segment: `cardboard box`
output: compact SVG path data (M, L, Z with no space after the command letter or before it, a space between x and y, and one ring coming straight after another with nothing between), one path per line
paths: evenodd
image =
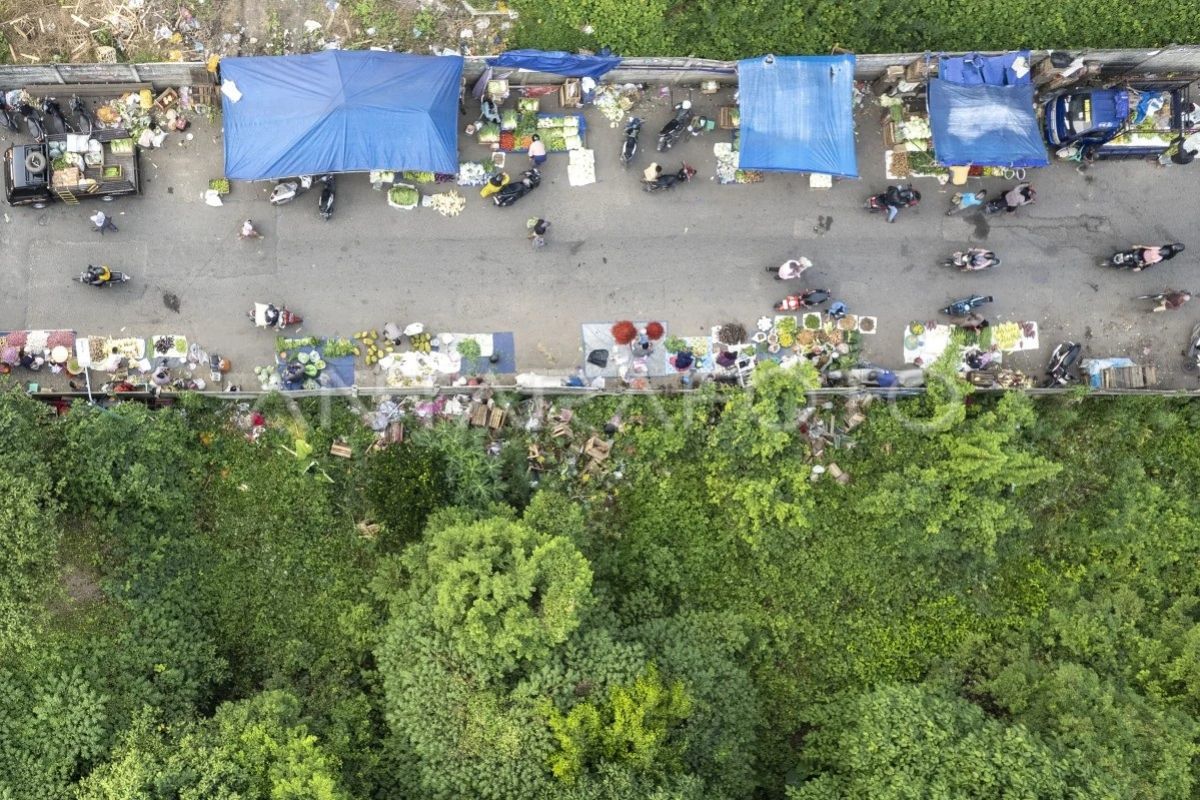
M571 78L564 81L560 88L559 94L560 104L563 108L579 108L582 104L582 91L580 79Z

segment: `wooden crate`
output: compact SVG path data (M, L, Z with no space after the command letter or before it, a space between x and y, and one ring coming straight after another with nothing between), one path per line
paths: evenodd
M731 130L735 129L739 126L734 123L734 114L738 108L734 106L724 106L719 109L718 116L718 126L722 129Z

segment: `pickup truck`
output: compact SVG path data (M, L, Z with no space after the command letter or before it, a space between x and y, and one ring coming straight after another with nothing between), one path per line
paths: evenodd
M1048 143L1055 148L1077 145L1083 149L1089 158L1146 158L1160 156L1177 137L1185 133L1183 109L1189 105L1186 90L1180 88L1151 86L1144 88L1079 89L1053 96L1043 105L1044 129ZM1156 96L1163 101L1161 107L1135 124L1139 102L1149 96Z
M63 134L48 136L46 142L12 145L4 153L5 200L12 206L29 205L39 209L56 200L73 204L80 199L95 198L110 200L114 197L140 194L140 175L137 148L127 131L119 129L96 130L91 135ZM71 150L88 151L72 155Z

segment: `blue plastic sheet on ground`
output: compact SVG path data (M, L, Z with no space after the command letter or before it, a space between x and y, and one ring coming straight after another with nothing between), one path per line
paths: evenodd
M959 85L937 78L930 80L928 99L934 151L938 162L944 165L968 165L1022 167L1040 167L1049 164L1045 143L1042 138L1034 105L1034 87L1030 85L1017 86Z
M273 179L297 175L380 170L413 170L452 173L458 170L457 135L458 98L463 58L422 56L373 51L336 51L298 55L224 58L220 64L222 81L233 82L241 96L236 103L223 91L226 177L238 180Z
M855 60L853 55L801 56L745 59L738 63L741 132L739 167L743 169L810 172L857 178L853 110L853 87Z
M490 66L516 68L571 77L589 77L597 79L618 66L622 59L617 56L591 56L579 55L558 51L545 51L526 49L506 52L487 60Z

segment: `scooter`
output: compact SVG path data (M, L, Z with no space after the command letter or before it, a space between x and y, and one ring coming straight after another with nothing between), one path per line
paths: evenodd
M273 188L269 200L271 204L277 206L289 203L312 186L313 179L311 175L303 175L295 179L281 181Z
M60 105L54 97L47 97L42 100L41 107L43 115L43 119L47 122L54 120L59 128L58 133L62 133L73 132L73 128L67 120L63 113Z
M105 288L114 284L118 284L128 282L131 278L130 274L118 271L110 271L109 278L101 280L101 268L89 265L88 269L77 277L76 281L81 283L99 288Z
M1184 365L1184 370L1190 373L1200 372L1200 322L1193 327L1189 340L1189 345L1186 351L1184 351L1185 360Z
M638 140L643 123L642 119L638 117L632 117L627 123L625 127L624 136L620 160L623 167L627 167L637 154L638 146Z
M510 183L499 190L493 199L497 207L505 207L513 205L520 199L532 191L540 185L540 173L536 168L525 171L523 179L515 183Z
M272 304L255 303L253 309L247 312L247 315L255 326L262 328L274 328L280 330L301 324L303 319L289 310L286 306L277 307Z
M1049 387L1065 386L1077 379L1073 372L1081 351L1081 344L1068 341L1058 345L1052 353L1047 370L1047 379L1044 386Z
M783 312L808 309L817 307L830 300L831 294L825 289L810 289L796 294L787 296L774 305L775 310Z
M1147 266L1144 260L1144 252L1147 248L1139 246L1122 251L1117 251L1107 259L1101 262L1101 265L1120 269L1124 268L1140 270ZM1167 261L1186 248L1179 242L1160 246L1161 261Z
M690 100L685 100L675 106L675 116L661 130L658 137L657 150L661 152L668 150L677 143L686 131L693 118Z
M898 208L912 208L917 206L921 199L921 194L910 185L899 188L900 200ZM888 192L871 195L863 206L872 212L887 211L890 205L888 201Z
M696 174L696 169L684 163L676 173L664 173L651 181L643 181L643 189L648 192L653 192L673 189L677 184L689 181Z
M966 317L975 309L989 303L993 302L993 296L972 295L966 298L956 300L940 310L942 314L954 317Z
M985 250L981 248L973 248L966 251L957 251L948 259L944 262L944 266L951 266L965 272L980 271L1000 266L1001 261L994 252ZM976 256L986 256L981 265L976 265Z
M17 106L16 110L24 117L29 134L39 143L45 142L47 133L45 128L34 107L27 102L21 101Z
M331 217L334 210L335 194L335 178L331 173L322 177L321 180L324 185L319 199L318 206L319 214L323 220L328 221Z
M1008 211L1009 207L1006 199L1007 191L1001 193L1000 196L986 202L984 206L984 212L989 215L998 213ZM1017 208L1034 203L1037 195L1030 184L1019 184L1016 188L1020 188L1024 187L1028 189L1028 197L1015 208Z
M2 94L0 94L0 124L7 128L13 132L19 132L20 128L15 107L10 106Z
M87 135L93 132L95 125L94 119L84 103L77 95L73 95L69 107L74 118L78 132Z

